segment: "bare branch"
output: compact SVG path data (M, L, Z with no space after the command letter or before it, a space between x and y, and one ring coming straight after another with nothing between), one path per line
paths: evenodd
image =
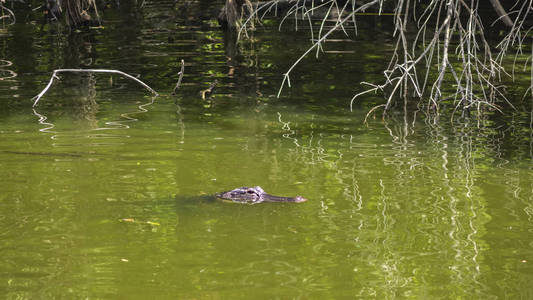
M514 72L525 41L529 38L533 27L525 28L533 14L533 0L517 0L512 8L506 13L498 0L490 0L504 23L511 28L494 50L485 37L486 28L478 9L484 1L476 0L430 0L426 1L406 0L394 1L393 22L394 27L393 36L396 40L393 46L388 66L383 72L384 80L382 84L361 82L367 86L361 91L356 91L350 102L350 111L356 98L372 92L386 93L384 104L374 107L370 113L383 106L385 115L398 98L404 98L404 108L409 95L422 99L426 95L427 102L419 102L419 108L426 106L428 116L438 117L440 103L452 98L454 105L452 116L460 106L465 110L476 109L481 114L484 107L500 111L499 102L514 109L513 104L506 98L504 88L500 82L504 76L514 79ZM385 0L370 0L366 3L351 1L351 11L348 11L348 3L341 3L336 0L325 0L315 5L315 0L309 3L304 0L274 0L267 3L268 10L282 1L289 4L290 8L282 18L281 23L294 14L295 22L308 18L312 44L285 72L277 96L279 97L286 83L290 88L290 73L310 52L316 50L317 57L329 36L336 31L341 31L347 34L345 27L349 20L353 20L355 31L355 15L369 8L374 8L381 14ZM310 16L319 8L323 8L324 14L315 33ZM408 38L408 22L414 23L417 27L414 39ZM510 52L514 54L513 66L508 71L504 68L510 61L504 60ZM328 19L335 23L324 33ZM529 90L533 94L533 82ZM416 10L423 6L421 13ZM318 34L316 40L313 34ZM262 9L258 8L254 13Z
M34 102L33 107L35 107L39 101L42 96L46 93L53 83L54 79L58 79L57 74L64 72L73 72L96 73L113 73L122 75L135 81L142 85L156 96L160 95L145 83L133 76L123 72L117 70L99 69L56 69L53 73L47 86L36 96L31 99L35 101Z

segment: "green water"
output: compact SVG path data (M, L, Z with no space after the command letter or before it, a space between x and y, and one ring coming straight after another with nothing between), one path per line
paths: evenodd
M267 26L256 31L255 43L244 45L234 57L224 43L224 36L209 20L184 21L164 3L143 8L145 22L121 9L106 12L106 28L65 37L54 33L50 25L42 35L24 36L40 29L35 25L19 24L0 34L3 59L14 63L1 69L17 76L0 81L0 255L0 296L10 299L267 299L421 298L533 299L533 156L529 115L492 116L481 122L465 119L428 126L420 114L396 115L384 122L378 118L363 124L364 116L377 98L356 103L355 112L349 112L348 103L359 81L379 77L379 69L385 61L376 49L371 55L360 55L381 43L381 37L361 34L364 43L332 42L330 54L297 68L291 89L286 89L279 100L275 98L282 74L308 44L307 37L280 33ZM137 75L164 95L154 98L132 81L113 76L64 75L34 109L29 100L44 87L53 69L63 67L113 68ZM237 187L259 185L272 194L289 196L302 195L310 200L299 204L270 203L245 205L218 202L209 195ZM177 96L169 96L176 81L181 58L187 62L184 83ZM203 101L199 93L217 79L219 83L212 97Z

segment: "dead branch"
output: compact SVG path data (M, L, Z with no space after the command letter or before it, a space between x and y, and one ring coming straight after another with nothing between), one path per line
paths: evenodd
M53 73L46 87L36 96L31 99L34 100L33 107L35 107L39 101L42 96L46 93L53 83L54 79L59 79L57 75L58 73L67 72L71 72L94 73L113 73L122 75L135 81L142 85L156 96L160 95L145 83L133 76L118 70L98 69L56 69Z

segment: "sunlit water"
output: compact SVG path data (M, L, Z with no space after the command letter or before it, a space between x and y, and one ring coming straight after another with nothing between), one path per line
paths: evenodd
M20 24L0 36L7 49L4 58L14 64L0 67L18 76L0 81L2 108L0 119L0 256L0 293L7 298L123 299L390 298L490 298L533 299L533 180L531 134L527 115L511 120L458 120L453 126L446 120L428 126L419 114L414 122L414 113L362 123L374 100L356 105L353 113L347 107L358 81L375 77L384 60L378 53L354 55L372 48L373 37L357 46L348 42L332 43L331 53L296 70L292 87L276 98L282 74L309 43L303 35L294 42L294 35L263 28L256 33L256 43L242 46L242 54L230 55L221 32L209 21L183 21L175 10L169 12L164 4L143 8L149 22L141 22L124 12L108 11L106 28L65 38L52 33L34 40L21 38L34 27ZM63 67L113 68L136 74L164 95L154 98L134 82L115 76L65 75L33 109L30 99L44 87L53 69ZM268 203L244 206L216 201L212 194L237 187L259 185L271 194L289 196L302 195L310 200L301 204ZM170 96L183 58L186 62L186 75L177 96ZM213 95L204 100L199 94L217 79L219 83ZM292 51L286 51L288 43L295 43Z

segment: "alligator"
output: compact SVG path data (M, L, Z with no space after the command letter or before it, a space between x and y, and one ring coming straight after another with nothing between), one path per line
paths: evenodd
M263 202L292 202L296 203L308 201L304 198L302 196L290 197L275 196L267 193L259 186L255 187L242 187L229 191L218 193L215 194L215 197L222 200L240 203L255 204Z

